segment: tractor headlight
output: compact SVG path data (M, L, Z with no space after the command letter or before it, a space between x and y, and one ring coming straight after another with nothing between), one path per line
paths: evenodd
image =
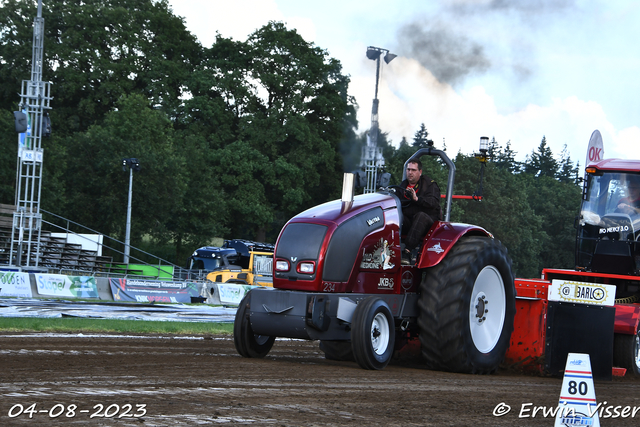
M311 261L303 261L297 264L297 272L303 274L314 274L315 270L315 263Z
M276 260L275 266L275 270L281 272L285 272L289 271L290 267L289 262L286 260Z

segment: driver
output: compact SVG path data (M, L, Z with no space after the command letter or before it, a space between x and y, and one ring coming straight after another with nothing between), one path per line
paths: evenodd
M418 160L412 160L407 164L406 175L407 179L402 182L400 186L406 191L400 194L400 199L404 202L402 210L403 216L402 234L406 234L405 245L402 255L402 261L405 265L411 263L411 251L416 248L434 222L441 219L440 196L440 190L436 182L425 175L422 175L422 163Z
M627 182L627 197L620 199L617 206L616 212L631 214L640 214L640 176L634 175L628 177Z

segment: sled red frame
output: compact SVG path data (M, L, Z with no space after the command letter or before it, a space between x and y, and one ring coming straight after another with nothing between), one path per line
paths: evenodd
M553 279L560 279L582 281L592 281L606 284L613 283L617 280L627 280L636 281L640 284L640 277L556 269L542 269L542 279L515 279L516 297L516 314L514 322L514 330L511 337L511 344L505 357L506 364L510 367L533 371L542 372L544 364L545 344L546 339L548 298L548 288ZM615 304L615 313L614 333L634 335L637 331L640 318L640 304Z

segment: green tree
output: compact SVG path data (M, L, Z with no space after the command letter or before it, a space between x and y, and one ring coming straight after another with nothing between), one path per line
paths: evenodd
M531 175L520 177L527 182L528 191L527 195L528 201L534 212L542 219L541 228L547 237L544 243L545 250L540 253L541 267L554 268L573 268L575 264L574 253L575 247L576 231L574 227L575 217L578 213L580 205L581 189L573 182L563 182L546 176L533 179Z
M173 241L175 245L175 257L180 265L183 265L193 249L210 243L214 237L225 236L228 232L228 205L230 201L222 183L222 177L215 158L217 151L210 148L210 144L204 136L195 133L181 132L175 132L173 137L177 155L183 158L184 166L179 172L186 186L183 198L175 202L174 213L168 220L166 225L168 233L164 238L163 242ZM162 241L159 236L157 240Z
M433 144L432 140L428 139L428 132L426 128L424 123L421 123L419 130L415 133L412 146L416 149L425 148Z
M506 145L504 148L493 138L489 146L489 156L492 161L498 168L507 170L512 173L519 173L521 168L520 164L516 161L515 157L517 153L511 147L511 141L507 141Z
M235 235L247 230L259 239L265 236L270 224L278 217L288 218L308 207L339 196L343 167L339 144L355 125L355 111L353 100L347 93L349 78L343 75L340 63L321 49L305 41L295 30L287 30L282 23L271 22L252 34L246 42L236 42L218 37L206 61L198 72L212 75L208 91L225 104L224 111L233 114L233 119L226 122L230 131L217 147L216 164L229 199L230 230Z
M32 51L33 27L34 19L37 15L36 3L24 0L6 0L0 3L0 107L9 111L15 111L20 100L18 95L21 89L22 80L30 79ZM49 74L45 72L45 81Z
M385 170L391 174L391 178L390 182L395 185L399 185L402 181L404 164L409 157L416 151L408 142L408 141L403 137L397 149L391 145L383 154L385 159Z
M72 216L65 209L85 196L84 203L91 203L93 194L82 193L86 176L77 171L83 171L88 167L76 161L84 155L74 151L77 146L75 132L81 132L80 139L91 125L101 125L107 114L114 110L122 96L136 93L144 96L174 119L185 91L184 82L202 58L203 50L193 35L187 31L182 18L174 16L166 0L52 0L43 2L43 16L45 22L43 66L43 80L52 82L52 138L43 140L45 157L42 187L42 208L59 214ZM33 22L37 13L36 2L28 0L4 0L0 5L0 109L9 112L17 109L22 81L30 78L32 52ZM2 143L10 148L0 156L3 188L0 195L4 203L14 203L13 191L3 187L14 186L17 135L3 132ZM102 224L98 219L107 217L110 207L102 205L103 212L86 224L105 231L112 228L109 222ZM106 150L96 150L91 158L84 156L90 165L111 160L97 158Z
M212 48L204 49L186 29L182 18L174 16L166 0L52 0L44 3L45 35L43 80L52 81L52 106L53 138L44 141L45 167L43 185L43 206L92 228L121 237L123 233L128 180L118 163L122 157L139 157L143 170L134 177L133 239L148 233L159 241L175 241L178 259L184 256L183 247L203 243L215 235L229 237L259 237L270 231L272 240L285 220L306 208L339 196L343 166L340 147L352 152L356 129L355 100L347 94L349 78L343 74L339 62L280 23L269 23L241 43L219 36ZM35 3L30 0L4 0L0 6L0 109L6 113L0 124L4 128L12 125L11 111L16 109L21 80L29 77ZM3 177L0 197L12 200L17 140L15 133L5 133L2 140L11 149L3 151L0 162L11 166Z
M171 115L176 108L184 91L183 83L193 68L201 60L202 49L195 37L187 31L182 18L173 15L167 0L87 0L80 2L73 0L53 0L43 2L43 16L45 23L43 78L52 82L54 132L65 134L86 130L91 124L98 124L124 94L139 93L149 97L153 106L162 106ZM16 103L21 81L30 77L33 23L36 13L36 2L25 0L5 0L0 8L0 55L3 59L0 63L0 106L5 108Z
M177 153L173 140L173 131L171 122L165 113L151 108L147 99L141 95L131 95L120 100L116 110L106 115L103 125L93 125L85 132L77 134L65 142L73 155L69 161L69 173L65 176L68 202L66 212L70 219L111 236L124 237L129 179L129 173L122 168L122 158L137 158L141 166L141 172L134 172L132 207L132 244L146 233L163 240L169 231L167 224L175 217L182 213L182 202L186 187L184 176L185 165L184 158Z
M484 175L483 198L481 202L470 200L453 200L452 221L480 225L505 244L513 261L514 269L519 277L539 277L542 262L539 257L547 237L541 226L543 220L531 207L527 196L529 190L525 181L508 171L490 162L486 166ZM479 161L473 157L459 154L455 160L456 174L455 194L473 194L478 185Z
M560 182L569 184L570 183L577 183L579 166L574 166L573 161L572 161L567 149L567 145L565 144L562 151L561 155L561 159L556 177Z
M402 178L404 174L404 165L406 161L422 147L416 148L415 141L410 145L404 137L396 150L393 146L383 153L385 158L386 170L392 175L391 183L398 185L402 182ZM433 156L422 156L420 159L423 165L423 173L437 181L443 194L446 190L447 174L446 169L437 157ZM421 130L417 130L416 135L421 134ZM425 128L423 123L421 129Z
M547 145L546 138L544 136L537 150L532 152L530 156L528 155L523 166L523 172L539 176L555 177L558 172L558 163L555 159L551 150Z

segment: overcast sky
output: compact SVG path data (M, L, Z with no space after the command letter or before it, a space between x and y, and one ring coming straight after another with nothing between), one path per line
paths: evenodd
M364 56L369 45L384 48L399 56L389 64L383 64L378 96L380 127L396 145L405 137L410 141L423 122L438 149L445 143L450 155L475 153L481 136L494 137L503 147L509 140L520 161L537 148L544 137L558 159L566 143L572 160L584 166L588 141L593 131L598 129L603 135L605 157L640 158L640 38L640 2L633 0L411 0L399 1L371 0L326 0L320 1L276 0L169 0L175 14L184 17L188 29L207 47L212 45L216 34L244 41L250 33L272 20L283 22L342 63L344 72L351 77L350 92L358 104L359 132L369 129L375 85L375 63Z

